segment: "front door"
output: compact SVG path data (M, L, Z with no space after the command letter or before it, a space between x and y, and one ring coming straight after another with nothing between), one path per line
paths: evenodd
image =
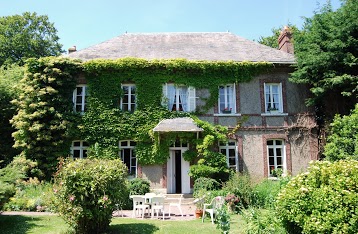
M167 166L167 193L190 193L190 178L188 174L190 165L188 161L185 161L182 155L182 153L187 149L170 149L170 158L168 159Z

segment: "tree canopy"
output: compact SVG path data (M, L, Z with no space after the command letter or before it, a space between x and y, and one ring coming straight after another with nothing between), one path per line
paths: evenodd
M334 12L330 4L325 5L322 9L311 18L307 18L301 32L295 35L295 54L297 62L297 66L295 71L292 75L291 80L298 83L305 83L310 85L313 96L307 103L313 105L321 109L321 116L325 116L331 119L336 113L343 114L348 114L357 102L358 82L358 70L357 66L358 60L358 3L354 0L342 0L342 6Z
M339 115L335 116L334 120L331 124L331 131L329 137L328 135L327 143L325 147L325 155L327 160L333 161L337 161L337 160L350 158L353 159L358 160L358 104L356 104L355 108L350 115L340 117Z
M279 36L283 28L283 26L280 27L271 29L273 35L264 37L262 35L259 39L258 42L261 44L266 45L270 47L278 49L279 48L278 39ZM292 30L293 38L292 44L293 42L294 44L294 35L299 32L299 30L296 26L289 23L287 26Z
M17 63L22 66L27 58L35 58L59 55L62 51L62 46L59 42L59 38L57 35L57 31L53 23L50 23L48 17L45 15L38 15L35 13L26 12L21 15L16 15L0 17L0 66L6 64L13 63Z

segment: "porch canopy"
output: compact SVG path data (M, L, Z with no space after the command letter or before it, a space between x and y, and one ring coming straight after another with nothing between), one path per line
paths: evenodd
M203 129L198 127L195 123L192 118L187 117L183 117L181 118L165 119L159 122L157 126L152 130L155 132L196 132L198 133L203 131Z

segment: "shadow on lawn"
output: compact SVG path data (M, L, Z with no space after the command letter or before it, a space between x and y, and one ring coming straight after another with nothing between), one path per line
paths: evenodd
M31 216L13 215L4 215L0 214L0 224L1 230L0 232L3 234L21 234L25 233L32 228L36 226L37 226L34 222L40 219L41 218Z
M136 234L149 234L154 233L154 232L159 230L159 228L152 224L142 223L132 223L130 224L121 224L111 225L109 230L111 234L112 233L117 233Z

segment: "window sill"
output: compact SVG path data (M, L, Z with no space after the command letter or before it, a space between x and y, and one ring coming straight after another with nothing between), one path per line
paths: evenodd
M268 112L266 113L261 113L261 116L288 116L288 113L274 112L270 112L272 113Z
M241 114L239 113L218 113L214 114L214 116L223 117L228 117L241 116Z

